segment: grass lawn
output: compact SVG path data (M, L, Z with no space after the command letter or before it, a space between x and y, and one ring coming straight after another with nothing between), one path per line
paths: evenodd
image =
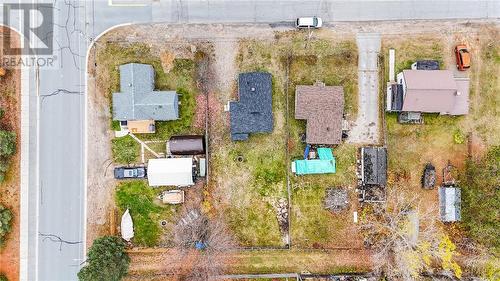
M138 181L126 181L118 185L116 192L116 203L122 213L128 208L133 219L135 235L133 239L134 244L141 246L147 246L149 247L156 246L160 243L167 243L171 242L168 237L171 237L170 229L163 229L160 225L160 220L165 220L172 223L173 217L178 207L174 205L161 205L156 198L160 191L159 189L154 189L148 186L146 181L136 180Z
M137 161L140 155L140 144L130 136L123 136L125 137L115 138L112 141L112 149L113 161L118 164L129 164L133 163Z
M229 265L228 274L236 274L240 273L251 274L305 272L312 272L316 274L356 273L363 272L368 272L370 267L370 261L359 252L353 251L337 251L331 252L318 250L314 251L280 250L267 250L265 251L243 251L235 253L231 257L232 263Z
M356 153L357 149L354 145L344 144L333 150L337 161L336 174L320 175L292 176L291 180L293 189L292 198L292 208L291 225L293 244L297 247L322 247L326 248L331 247L361 247L359 238L355 229L353 222L352 213L355 209L357 199L354 193L356 178ZM323 203L327 188L334 188L336 187L352 187L349 189L351 209L343 211L339 214L333 214L324 209L324 203Z
M165 73L161 64L160 57L153 54L152 50L147 45L139 43L129 44L124 45L115 43L107 43L105 47L98 50L96 60L97 64L96 73L98 85L111 100L111 94L115 92L119 92L120 87L119 80L119 65L135 62L153 65L155 72L155 90L178 90L180 104L179 111L180 119L173 121L160 121L156 122L156 133L138 135L138 137L144 140L165 140L174 134L188 133L192 123L196 104L195 99L198 92L196 85L196 62L190 59L184 59L178 58L173 61L173 67L169 73Z

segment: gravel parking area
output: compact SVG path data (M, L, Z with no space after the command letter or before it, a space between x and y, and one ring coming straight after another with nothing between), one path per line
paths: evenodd
M374 33L359 33L356 38L359 53L358 68L359 111L357 119L352 127L348 141L352 143L375 144L379 142L379 95L378 56L381 46L380 34Z

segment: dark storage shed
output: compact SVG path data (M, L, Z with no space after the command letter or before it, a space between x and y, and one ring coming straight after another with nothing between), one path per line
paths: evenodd
M177 136L172 136L167 143L167 154L172 155L196 155L205 154L205 141L203 136L199 135L181 135Z
M362 147L361 150L361 159L362 163L361 168L361 172L363 184L385 186L387 179L387 153L386 148L380 147Z

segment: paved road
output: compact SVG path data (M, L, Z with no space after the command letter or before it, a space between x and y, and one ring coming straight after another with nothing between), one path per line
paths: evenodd
M85 230L85 83L86 52L95 37L114 25L125 23L145 23L158 22L181 23L207 23L288 22L298 16L309 15L319 15L327 22L340 21L469 18L473 19L498 18L500 14L500 1L464 0L458 5L450 1L328 1L324 0L300 1L272 1L268 0L254 1L221 0L217 1L201 0L192 1L170 0L112 0L64 0L45 1L39 0L18 0L22 2L55 2L56 37L58 42L58 67L34 69L25 72L22 105L23 111L22 142L21 249L21 280L63 281L74 280L84 258ZM145 6L125 7L118 4L132 4L143 3ZM109 6L110 1L119 6Z
M358 62L358 95L359 99L358 116L354 126L351 130L348 141L353 143L376 144L379 142L379 130L380 126L379 121L379 97L378 58L381 46L381 41L380 34L362 33L357 35L356 39L359 53Z

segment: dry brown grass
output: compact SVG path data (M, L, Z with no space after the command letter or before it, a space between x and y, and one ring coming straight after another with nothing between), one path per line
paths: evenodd
M5 176L4 181L0 183L0 204L2 204L11 210L13 214L12 229L8 235L6 244L0 250L0 273L4 273L10 280L17 280L19 272L19 238L20 208L19 204L20 196L20 146L21 142L20 119L20 76L21 74L19 69L8 69L5 76L0 78L0 108L5 111L3 117L0 121L0 127L5 130L14 131L17 135L17 152L10 160L10 167ZM0 40L6 31L6 27L0 27ZM15 42L19 39L13 31L11 35L16 37L11 37ZM0 54L4 53L0 48Z

